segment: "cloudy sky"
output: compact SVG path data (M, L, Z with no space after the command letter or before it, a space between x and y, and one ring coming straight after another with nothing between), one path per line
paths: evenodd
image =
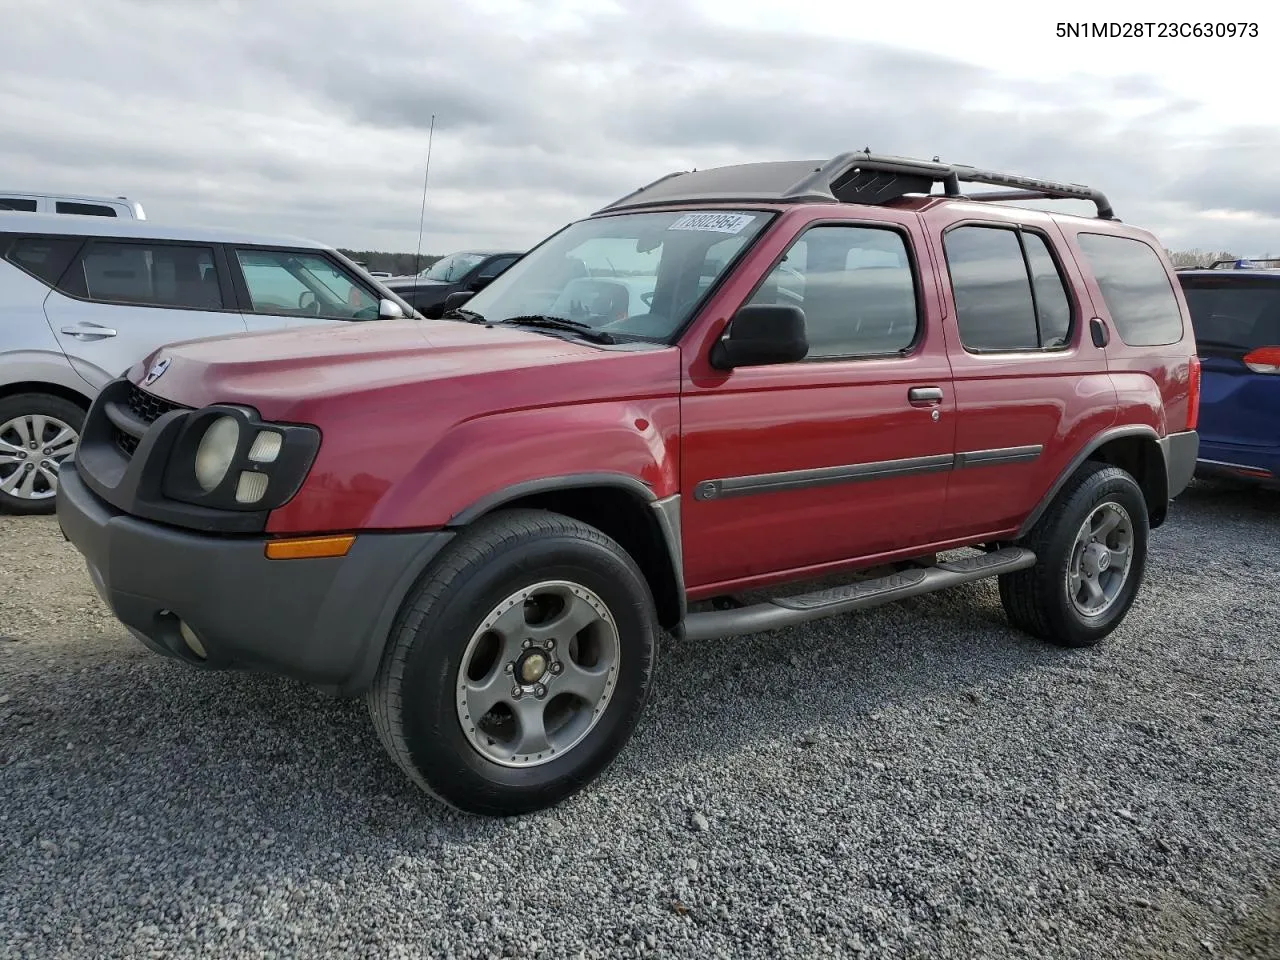
M926 15L920 5L803 0L464 0L235 0L0 0L0 187L125 194L142 201L152 219L300 234L348 248L412 251L416 244L430 117L436 117L422 250L436 254L474 245L524 248L556 228L669 171L751 160L826 157L852 148L924 156L1095 185L1109 194L1121 218L1154 229L1168 247L1280 254L1280 134L1271 69L1280 51L1280 15L1264 12L1271 4L1137 3L1003 4ZM1119 19L1128 19L1257 21L1259 37L1241 39L1059 39L1056 22Z

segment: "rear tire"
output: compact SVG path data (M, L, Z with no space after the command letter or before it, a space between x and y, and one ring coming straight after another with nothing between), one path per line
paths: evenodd
M404 602L366 701L381 743L415 783L450 806L468 813L505 816L531 812L559 803L597 778L625 746L639 720L651 683L660 629L647 582L634 562L617 543L597 529L564 516L540 510L513 510L482 519L452 542Z
M998 577L1001 602L1012 624L1035 637L1066 647L1081 648L1096 645L1122 622L1137 595L1145 573L1149 532L1148 510L1142 490L1132 476L1120 468L1092 461L1081 467L1020 544L1035 552L1038 561L1031 568Z
M51 514L55 511L57 469L76 449L86 410L72 401L52 394L33 392L13 395L0 399L0 512L21 515Z

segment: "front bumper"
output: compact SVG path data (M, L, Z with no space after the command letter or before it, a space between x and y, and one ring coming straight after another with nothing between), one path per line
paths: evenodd
M253 669L287 676L346 696L360 693L371 683L396 614L411 585L453 535L447 532L360 534L344 557L268 560L263 549L268 538L228 536L189 532L121 513L89 490L71 461L60 470L57 515L64 535L85 557L94 586L121 622L151 649L201 667ZM196 634L207 655L199 659L182 637L180 621Z

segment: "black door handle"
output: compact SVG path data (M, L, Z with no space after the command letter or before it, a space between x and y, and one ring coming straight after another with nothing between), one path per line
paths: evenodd
M942 389L938 387L915 387L908 390L908 401L914 405L931 405L939 403L943 400L944 395Z
M1109 331L1105 323L1099 318L1091 318L1089 325L1091 337L1093 344L1099 348L1104 348L1109 342Z

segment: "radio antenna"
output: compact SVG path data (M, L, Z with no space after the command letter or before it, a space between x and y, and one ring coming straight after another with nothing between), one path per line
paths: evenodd
M415 253L414 268L415 277L419 272L422 241L425 217L425 207L433 138L435 115L431 114L426 161L424 173L424 181L420 215L420 219L417 249Z

